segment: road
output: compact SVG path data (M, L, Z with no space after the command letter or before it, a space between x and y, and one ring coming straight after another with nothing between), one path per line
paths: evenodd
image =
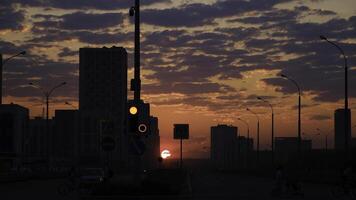
M193 186L195 199L244 199L248 200L273 199L310 199L312 200L321 199L325 200L332 199L329 191L331 187L326 185L304 184L302 185L304 194L305 194L304 198L296 197L285 195L281 198L271 197L270 195L271 191L275 184L273 180L269 179L261 178L239 174L227 173L211 173L207 176L203 173L196 173L193 177Z
M226 173L210 173L198 172L193 175L192 181L193 195L193 199L239 199L243 200L266 199L277 199L270 197L270 192L273 186L273 180L260 178L238 174ZM30 181L13 183L1 184L0 187L0 200L22 200L26 199L47 200L70 200L79 199L77 195L74 194L67 197L60 196L57 192L57 187L65 180L44 180L40 181ZM303 189L305 194L305 198L291 198L294 199L313 199L311 200L321 199L325 200L332 199L329 192L331 187L323 185L303 184ZM284 198L277 198L280 199L292 199L290 198ZM158 198L161 199L168 199L166 198Z

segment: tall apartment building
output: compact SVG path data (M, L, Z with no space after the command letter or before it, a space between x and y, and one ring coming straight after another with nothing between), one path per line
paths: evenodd
M0 165L0 169L8 169L14 167L18 167L22 166L25 161L25 152L27 140L27 135L29 116L29 110L21 106L14 104L2 104L0 107Z
M79 99L79 109L81 118L80 155L82 163L98 163L106 158L107 152L103 152L101 145L102 136L100 129L100 122L104 120L109 120L113 122L114 126L111 134L116 144L115 150L111 153L113 161L123 166L127 161L127 111L127 53L125 49L121 47L115 47L105 48L80 48Z

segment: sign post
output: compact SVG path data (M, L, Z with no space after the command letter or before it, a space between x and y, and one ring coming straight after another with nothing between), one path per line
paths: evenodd
M183 139L189 139L189 124L174 124L174 139L179 139L180 141L180 168L182 168L183 164Z

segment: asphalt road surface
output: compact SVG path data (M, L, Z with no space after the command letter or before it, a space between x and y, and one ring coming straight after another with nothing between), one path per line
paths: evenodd
M331 186L311 184L303 184L302 186L305 197L283 196L278 198L269 196L274 184L273 180L238 174L226 173L210 173L198 172L193 173L192 182L193 194L191 198L185 197L172 198L164 197L149 198L152 199L214 199L218 200L231 199L251 200L258 199L306 199L317 200L321 199L326 200L336 199L331 197L330 192ZM26 200L30 199L43 200L69 200L80 199L78 195L75 193L69 196L64 197L58 194L57 187L61 184L65 182L65 180L43 180L39 181L30 181L13 183L1 184L0 187L0 200ZM99 199L124 199L116 197L114 198L96 198ZM146 198L131 198L129 199L144 199Z

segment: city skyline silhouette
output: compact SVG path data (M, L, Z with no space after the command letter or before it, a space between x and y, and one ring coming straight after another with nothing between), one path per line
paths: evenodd
M287 0L210 0L202 2L179 0L111 0L103 3L97 0L69 2L65 1L5 0L0 7L0 50L2 99L1 103L2 157L0 168L18 168L39 163L49 171L54 167L62 168L72 173L80 167L101 168L107 175L125 171L135 174L135 184L143 170L158 169L163 171L151 176L163 176L178 173L183 181L190 179L191 174L183 170L194 169L209 161L208 168L225 171L256 170L250 173L266 174L271 172L286 173L293 169L294 180L305 169L312 177L320 175L312 170L321 169L334 175L337 168L353 161L353 153L356 148L356 118L352 116L355 108L356 58L356 3L346 0L339 3L334 0L309 1ZM175 138L175 128L177 124L188 125L189 138ZM164 172L165 167L169 169L177 167L177 172ZM324 167L336 162L341 166ZM162 159L161 154L163 150L168 159ZM186 167L182 157L188 160ZM139 184L149 184L144 181Z
M284 73L298 81L303 89L303 110L304 132L311 132L318 128L327 131L332 131L333 111L341 106L342 98L342 74L339 69L343 64L337 51L317 37L322 33L338 43L340 37L348 38L348 35L334 35L328 27L334 24L345 27L352 24L353 18L346 17L337 19L338 12L343 13L341 9L328 10L319 5L319 10L296 5L294 10L288 10L294 7L282 4L283 9L269 11L286 15L286 20L290 20L305 13L314 13L331 18L321 26L317 26L318 19L300 24L292 21L295 27L283 27L279 19L267 18L265 23L276 23L273 27L290 30L290 41L284 45L281 40L272 41L273 35L269 40L256 38L263 33L273 33L268 26L261 30L238 25L234 28L227 29L222 26L202 21L206 16L202 13L192 18L191 25L178 17L171 26L167 26L167 22L150 14L153 9L143 9L142 18L142 61L143 78L147 80L142 87L142 97L151 103L157 115L163 120L175 117L179 120L184 120L192 110L196 118L203 116L199 121L192 119L192 129L198 140L208 139L209 127L218 123L240 126L235 117L246 117L252 124L254 116L242 111L247 107L254 107L261 115L261 144L267 147L270 127L268 109L263 103L255 100L254 95L269 98L276 108L276 121L282 121L289 125L276 123L276 136L295 136L295 115L285 114L293 111L296 102L294 86L278 78L278 73ZM93 5L72 5L102 10L110 14L93 14L77 11L70 14L64 14L58 19L53 18L46 19L39 15L33 16L42 21L35 22L29 32L35 33L26 43L38 44L42 46L47 43L56 53L47 53L52 59L21 47L22 42L13 42L10 33L4 36L3 54L11 55L22 50L27 50L27 55L17 58L6 65L4 78L8 87L4 102L27 105L40 102L42 97L40 92L24 87L29 82L36 82L43 87L52 84L51 76L59 76L52 81L58 83L66 81L70 84L53 94L61 98L54 102L53 108L66 109L71 107L61 102L68 101L78 106L78 47L122 46L128 49L129 67L133 67L133 57L132 53L134 30L126 10L123 12L126 3L118 3L110 5L120 10L116 14L108 7L97 8ZM261 50L267 51L273 42L277 51L303 55L303 51L315 52L314 56L305 55L290 61L273 61L273 55L257 56ZM164 2L152 4L158 8L171 7L175 11L189 14L195 8L199 13L200 3L193 6L171 4ZM222 19L235 15L229 12L228 2L211 5L214 19ZM170 149L174 146L170 141L172 120L160 122L163 138ZM352 44L341 44L348 56L351 70L354 63ZM264 24L263 17L260 23L257 19L247 15L244 19L234 21L250 25ZM107 30L120 26L124 27L122 31L117 30L116 34L88 34L96 30ZM71 39L78 40L76 49L70 46L56 47L52 42L63 41L67 44ZM200 26L206 23L211 33L188 32L193 26ZM26 71L23 76L34 80L24 80L10 74L6 77L7 71L15 73L25 67ZM151 52L150 45L172 50L160 53L148 53L155 57L150 59L147 52ZM226 50L239 40L252 48L237 48L233 50ZM31 116L41 116L42 106L31 106ZM159 60L166 53L171 54L175 52L181 55L170 56L171 62ZM22 30L23 26L13 27L9 25L3 28L5 32ZM310 28L307 35L296 35L303 32L302 25ZM354 81L354 71L350 70L350 86ZM170 20L174 13L170 13L160 12ZM151 26L163 26L156 31L152 31ZM305 50L295 42L306 43ZM258 9L268 11L269 7L265 5ZM63 34L54 33L50 30L61 30ZM354 90L349 89L350 97L354 97ZM91 17L99 21L83 20ZM64 5L51 5L56 9ZM50 116L53 116L54 109L50 109ZM108 24L99 24L102 19ZM355 107L351 98L350 107ZM129 80L133 74L129 69ZM176 113L172 117L165 113ZM171 72L164 66L171 66ZM197 53L202 50L207 55ZM317 76L321 80L314 83ZM199 152L207 157L207 152ZM194 44L194 40L203 42ZM234 20L227 20L233 25ZM42 31L36 30L44 26ZM181 28L180 32L173 28ZM256 137L255 130L251 133ZM225 56L229 61L223 61ZM304 72L310 75L304 77ZM9 6L9 10L16 9ZM234 65L238 60L242 62ZM241 13L246 12L241 8ZM11 99L6 97L11 94ZM25 5L29 7L37 5ZM198 55L194 55L195 50ZM292 51L293 46L296 50Z

